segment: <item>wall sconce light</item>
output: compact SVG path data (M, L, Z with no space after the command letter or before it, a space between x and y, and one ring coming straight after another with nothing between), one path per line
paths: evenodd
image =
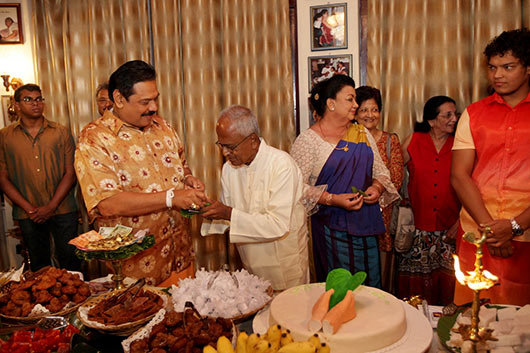
M6 91L9 91L10 84L9 81L10 75L9 75L3 74L5 75L1 75L2 79L3 79L3 83L5 87Z
M23 81L21 79L13 77L9 81L10 75L4 74L5 75L0 75L1 76L3 80L3 84L7 92L8 90L9 92L9 88L12 88L14 92L14 90L23 85Z

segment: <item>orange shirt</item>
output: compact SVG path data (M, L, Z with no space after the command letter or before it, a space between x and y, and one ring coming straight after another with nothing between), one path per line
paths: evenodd
M494 94L469 106L462 115L458 125L453 149L474 149L476 154L475 162L471 177L480 191L485 207L494 219L507 219L517 216L530 205L530 94L514 108L510 106L495 92ZM514 254L506 258L491 255L484 245L483 268L499 277L499 285L481 293L482 297L490 298L492 303L503 304L524 305L530 302L530 231L528 229L524 234L513 239ZM475 246L464 241L459 236L457 244L457 249L462 271L473 271L475 258ZM455 303L462 304L472 299L472 291L468 288L457 284L455 288ZM467 211L462 207L461 218L462 230L477 233L477 225Z
M86 126L81 132L75 158L75 167L87 209L91 219L96 218L98 226L114 226L118 224L132 227L134 232L141 229L149 228L149 233L155 235L156 245L152 248L144 251L125 262L123 269L126 275L137 278L144 276L149 284L157 284L168 278L172 270L179 272L187 268L193 260L193 251L187 220L183 219L177 210L168 210L131 217L103 217L98 212L97 206L99 202L123 191L143 193L161 192L171 188L184 189L184 169L187 165L182 144L176 133L167 122L158 116L154 116L152 125L141 130L122 121L110 111L106 111L102 117Z
M469 106L462 115L458 125L453 150L466 149L474 149L476 153L475 163L472 174L472 178L480 191L486 208L494 219L508 219L516 216L530 206L530 95L513 108L506 104L498 94L494 94ZM461 218L463 231L477 232L477 226L467 211L462 207ZM530 241L530 229L520 236L513 239L517 241Z

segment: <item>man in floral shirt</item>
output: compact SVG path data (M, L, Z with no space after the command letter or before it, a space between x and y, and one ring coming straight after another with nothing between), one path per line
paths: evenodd
M192 175L185 158L183 145L176 133L167 122L157 115L159 93L155 82L156 75L154 67L142 61L136 60L125 63L109 77L109 95L114 104L113 111L106 111L102 117L86 126L81 132L75 158L76 171L90 219L96 219L98 227L121 225L132 227L134 232L140 229L149 228L149 233L155 235L156 243L153 247L138 254L124 263L123 271L125 275L135 278L145 277L148 284L156 285L168 278L173 270L180 278L193 274L193 250L187 222L179 213L179 209L200 208L206 201L203 183Z

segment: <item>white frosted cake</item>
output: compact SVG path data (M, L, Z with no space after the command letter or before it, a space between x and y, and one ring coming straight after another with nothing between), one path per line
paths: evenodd
M392 344L401 339L407 328L405 313L402 302L387 292L371 287L361 285L353 292L357 316L352 320L343 324L335 334L318 333L329 344L332 353L351 353L375 351ZM273 299L270 309L270 324L277 324L289 329L295 340L307 340L313 333L308 330L308 324L310 320L313 306L317 300L325 291L325 283L315 283L293 287L281 293Z

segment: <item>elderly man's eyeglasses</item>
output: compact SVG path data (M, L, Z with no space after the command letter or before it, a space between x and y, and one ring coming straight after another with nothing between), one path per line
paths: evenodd
M23 102L31 104L34 102L38 104L42 103L46 100L42 97L38 97L34 98L27 96L25 97L23 97L22 100Z
M238 143L234 145L230 145L219 143L219 141L216 142L216 144L221 150L224 148L228 150L233 152L234 151L247 139L253 134L251 134L247 136Z

